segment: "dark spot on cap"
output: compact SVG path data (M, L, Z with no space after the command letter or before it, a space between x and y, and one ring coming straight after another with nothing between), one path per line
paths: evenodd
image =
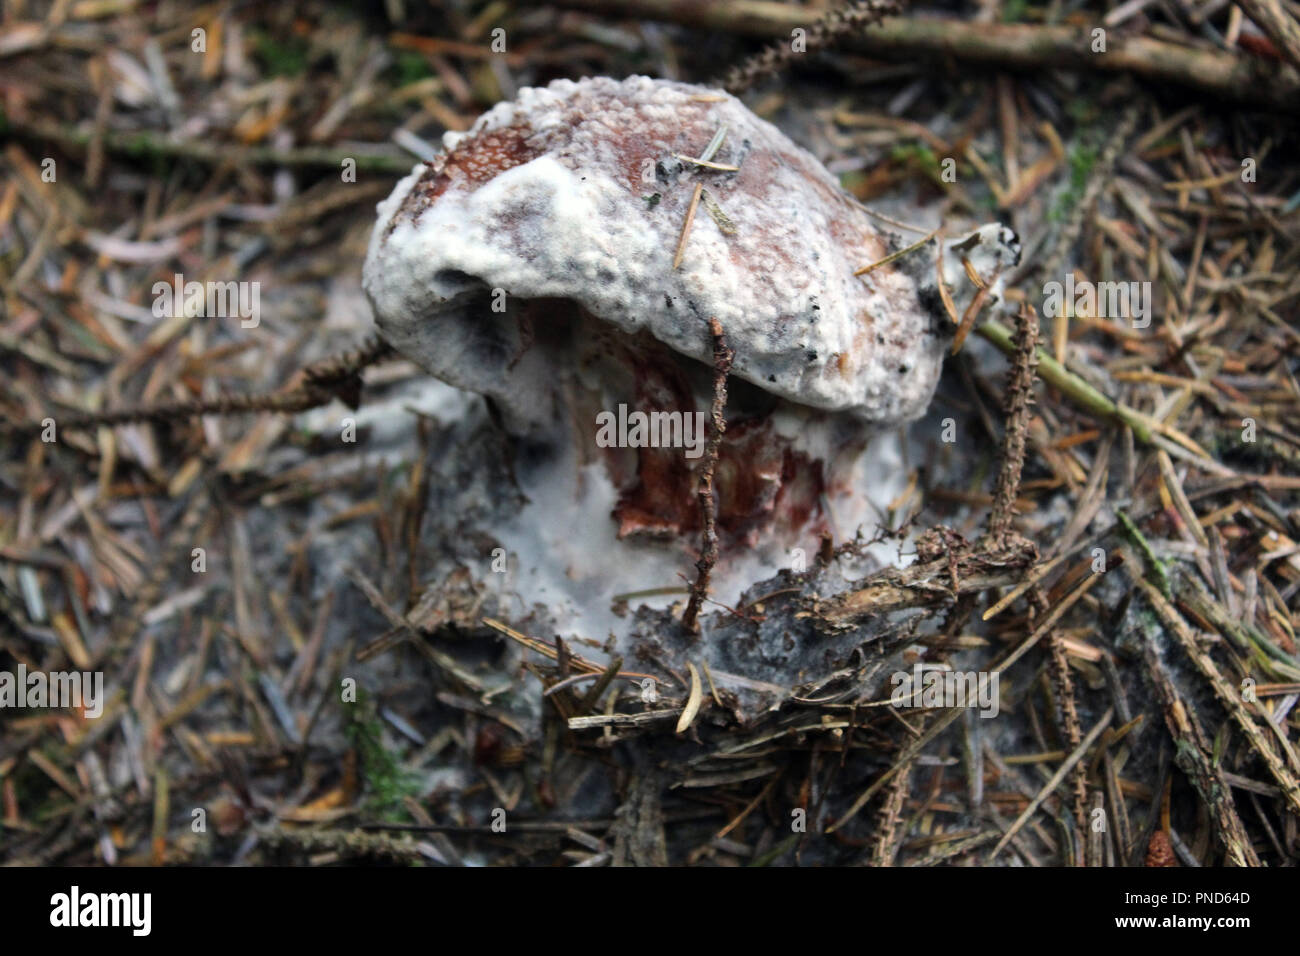
M682 163L675 159L658 160L655 167L657 180L670 185L676 183L678 177L682 169Z

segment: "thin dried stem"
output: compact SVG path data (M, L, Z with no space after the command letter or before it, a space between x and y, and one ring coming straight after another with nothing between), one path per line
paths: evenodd
M734 358L734 351L727 347L721 324L715 318L710 320L714 359L714 393L711 415L713 428L708 444L705 459L698 486L697 496L700 503L704 524L702 553L696 564L697 574L682 621L686 630L693 634L698 633L697 617L703 601L707 595L711 573L718 556L718 542L716 530L716 505L713 495L713 480L722 436L726 428L724 413L727 395L726 383Z

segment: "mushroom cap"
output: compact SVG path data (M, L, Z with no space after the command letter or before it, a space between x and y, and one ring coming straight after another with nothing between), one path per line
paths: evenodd
M917 269L887 265L859 278L853 272L899 247L815 158L727 93L690 84L635 76L556 81L544 88L530 88L486 113L464 134L446 133L444 154L412 171L379 206L362 279L381 332L400 351L449 383L495 397L518 428L541 425L557 412L546 396L555 370L527 356L531 340L506 302L564 299L623 333L645 332L685 356L707 363L713 358L708 319L717 317L736 356L731 373L789 401L825 411L850 413L872 425L886 428L922 415L938 381L949 325L931 296L918 294ZM676 157L698 157L723 126L727 134L712 162L740 168L737 172L710 170ZM677 269L672 264L697 182L704 190Z

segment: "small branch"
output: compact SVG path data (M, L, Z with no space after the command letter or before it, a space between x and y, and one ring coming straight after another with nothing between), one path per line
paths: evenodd
M1160 649L1156 629L1144 629L1143 654L1150 680L1163 713L1168 731L1175 744L1175 763L1187 777L1209 810L1212 826L1225 851L1227 866L1259 866L1260 862L1236 809L1231 789L1223 775L1223 770L1213 755L1214 749L1190 701L1180 697L1168 672Z
M320 830L290 830L277 826L263 828L259 834L263 848L272 853L286 849L309 855L325 853L336 854L342 861L354 861L364 859L378 859L397 864L408 864L423 860L423 854L414 839L404 834L393 836L383 833L369 833L336 829Z
M1195 461L1198 467L1211 473L1228 477L1235 474L1207 456L1194 442L1171 427L1109 398L1040 348L1037 354L1037 375L1086 413L1128 426L1140 442L1159 445L1179 457ZM988 320L974 330L1005 354L1013 358L1018 350L1010 330L995 320Z
M569 717L566 723L569 730L576 731L608 727L640 727L661 721L679 718L683 711L684 707L671 707L673 708L635 713L619 713Z
M355 160L357 171L406 176L418 160L405 154L392 152L376 153L374 144L359 144L355 146L305 147L282 149L205 141L174 141L162 133L148 130L125 132L106 130L102 136L102 147L110 153L144 159L153 158L183 159L207 165L222 164L329 168L338 170L345 159ZM45 141L71 153L77 153L90 148L93 138L92 131L62 126L49 120L8 116L0 128L0 133L7 132L25 139Z
M1019 311L1014 360L1007 387L1006 412L1007 419L1003 441L1001 469L998 474L986 538L987 543L994 546L1006 545L1011 533L1025 456L1030 404L1032 400L1038 353L1037 345L1039 332L1037 313L1028 303L1022 303Z
M1073 70L1128 74L1147 80L1173 84L1260 109L1291 111L1300 100L1300 69L1248 53L1194 48L1145 36L1125 36L1110 30L1105 54L1092 52L1090 29L1084 26L982 23L977 25L961 20L924 17L888 17L871 29L858 31L843 47L887 60L913 62L922 59L956 60L1001 71ZM749 0L552 0L553 5L598 13L608 17L656 19L712 30L767 38L780 37L788 46L792 29L811 27L808 7Z
M1079 747L1082 736L1082 729L1078 714L1075 692L1064 642L1059 632L1054 628L1048 632L1047 643L1049 673L1062 727L1063 737L1073 751ZM1086 764L1078 763L1071 773L1071 783L1074 794L1073 813L1080 834L1091 833L1088 823L1088 785ZM1037 610L1044 613L1051 611L1046 598L1037 587L1031 591ZM1082 865L1098 866L1097 858L1081 852Z
M1278 48L1279 52L1296 67L1300 67L1300 23L1285 10L1279 0L1238 0L1238 4L1244 13L1262 29Z
M326 359L302 370L300 383L295 387L268 394L230 395L207 399L155 403L99 412L76 412L48 415L60 429L84 429L146 421L159 423L208 415L226 415L251 412L294 413L325 405L337 397L354 409L360 402L360 371L392 356L393 348L380 338L374 337L361 348ZM40 420L22 423L0 422L0 436L30 437L40 434L44 427Z
M716 531L716 507L713 496L713 479L722 436L726 427L723 415L727 396L726 381L734 359L734 352L727 347L721 324L714 318L709 321L713 342L714 368L714 394L712 406L712 430L697 493L703 516L704 528L702 553L696 564L698 573L683 618L683 625L691 634L698 634L697 614L707 594L712 569L716 563L718 555L718 543Z
M900 767L896 772L888 794L880 810L875 842L872 851L872 865L876 867L893 867L898 848L898 827L903 809L911 790L910 770L915 761L914 755L905 767Z
M730 70L718 84L736 96L749 89L761 80L775 76L796 57L828 48L849 34L863 32L865 28L878 24L888 15L900 12L900 4L895 0L852 0L844 6L833 10L806 28L802 46L797 51L792 37L787 37L774 43Z
M1243 701L1240 693L1222 674L1208 653L1197 642L1185 619L1157 588L1139 574L1131 573L1131 577L1163 622L1212 689L1217 699L1240 729L1253 750L1268 769L1292 811L1300 816L1300 781L1270 744ZM1286 737L1279 734L1284 750L1295 766L1295 753Z
M1081 760L1111 722L1113 718L1113 710L1108 708L1086 736L1061 765L1012 825L1004 834L983 863L988 866L1030 819L1042 804L1064 780L1074 766Z
M694 189L684 220L675 252L672 267L674 271L679 268L684 256L686 246L696 214L702 193L702 183L697 182Z
M833 630L855 626L875 616L901 610L948 605L960 596L1017 583L1033 560L1033 550L1022 547L1013 547L1006 550L973 551L968 548L956 550L949 556L927 561L918 561L905 568L888 568L867 578L858 588L835 597L816 607L814 613L818 623Z

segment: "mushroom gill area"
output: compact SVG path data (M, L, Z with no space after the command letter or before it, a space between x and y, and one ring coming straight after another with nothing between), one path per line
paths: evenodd
M605 632L612 596L683 592L702 547L703 508L698 490L709 438L714 387L710 322L716 319L735 354L713 482L718 550L711 597L724 605L783 568L805 569L826 532L839 542L876 531L906 475L896 429L924 413L939 377L948 331L945 314L927 307L917 276L901 267L855 273L899 246L811 155L726 93L669 81L632 77L558 81L496 106L465 133L447 136L443 155L416 169L380 204L363 277L378 327L393 348L451 386L482 395L510 449L512 487L523 503L506 524L485 529L518 563L508 589L527 607L568 602L589 634Z
M676 541L684 555L693 553L703 523L698 484L712 425L710 414L714 384L714 370L661 344L645 330L627 334L566 299L513 300L493 323L478 323L481 339L475 350L475 361L493 366L476 370L475 381L501 383L486 395L504 423L524 417L512 405L520 395L528 396L527 420L535 424L515 439L570 454L576 466L599 464L615 490L616 501L605 518L615 523L617 537ZM859 420L790 403L740 378L729 379L724 431L714 472L716 519L722 551L776 544L787 550L837 531L830 500L853 493L852 469L870 437ZM459 308L434 321L455 321L456 313L491 314L490 290L482 287L461 297Z
M516 488L526 503L508 520L485 530L510 555L509 591L519 599L518 607L544 607L558 632L598 638L625 633L630 624L619 607L664 607L681 599L693 578L703 539L698 479L705 462L714 369L663 345L645 332L625 333L567 300L539 299L516 302L499 345L499 381L509 382L507 399L487 398L509 446ZM906 481L899 431L874 432L853 415L816 410L784 400L743 379L729 378L725 422L713 483L719 551L709 595L718 605L737 606L746 590L786 569L810 569L825 532L841 543L862 532L869 540ZM538 400L532 419L546 424L512 432L503 404L522 395ZM635 413L683 424L681 431L662 428L658 447L630 421ZM880 543L867 550L879 564L898 561L897 544ZM546 389L529 379L542 368Z

